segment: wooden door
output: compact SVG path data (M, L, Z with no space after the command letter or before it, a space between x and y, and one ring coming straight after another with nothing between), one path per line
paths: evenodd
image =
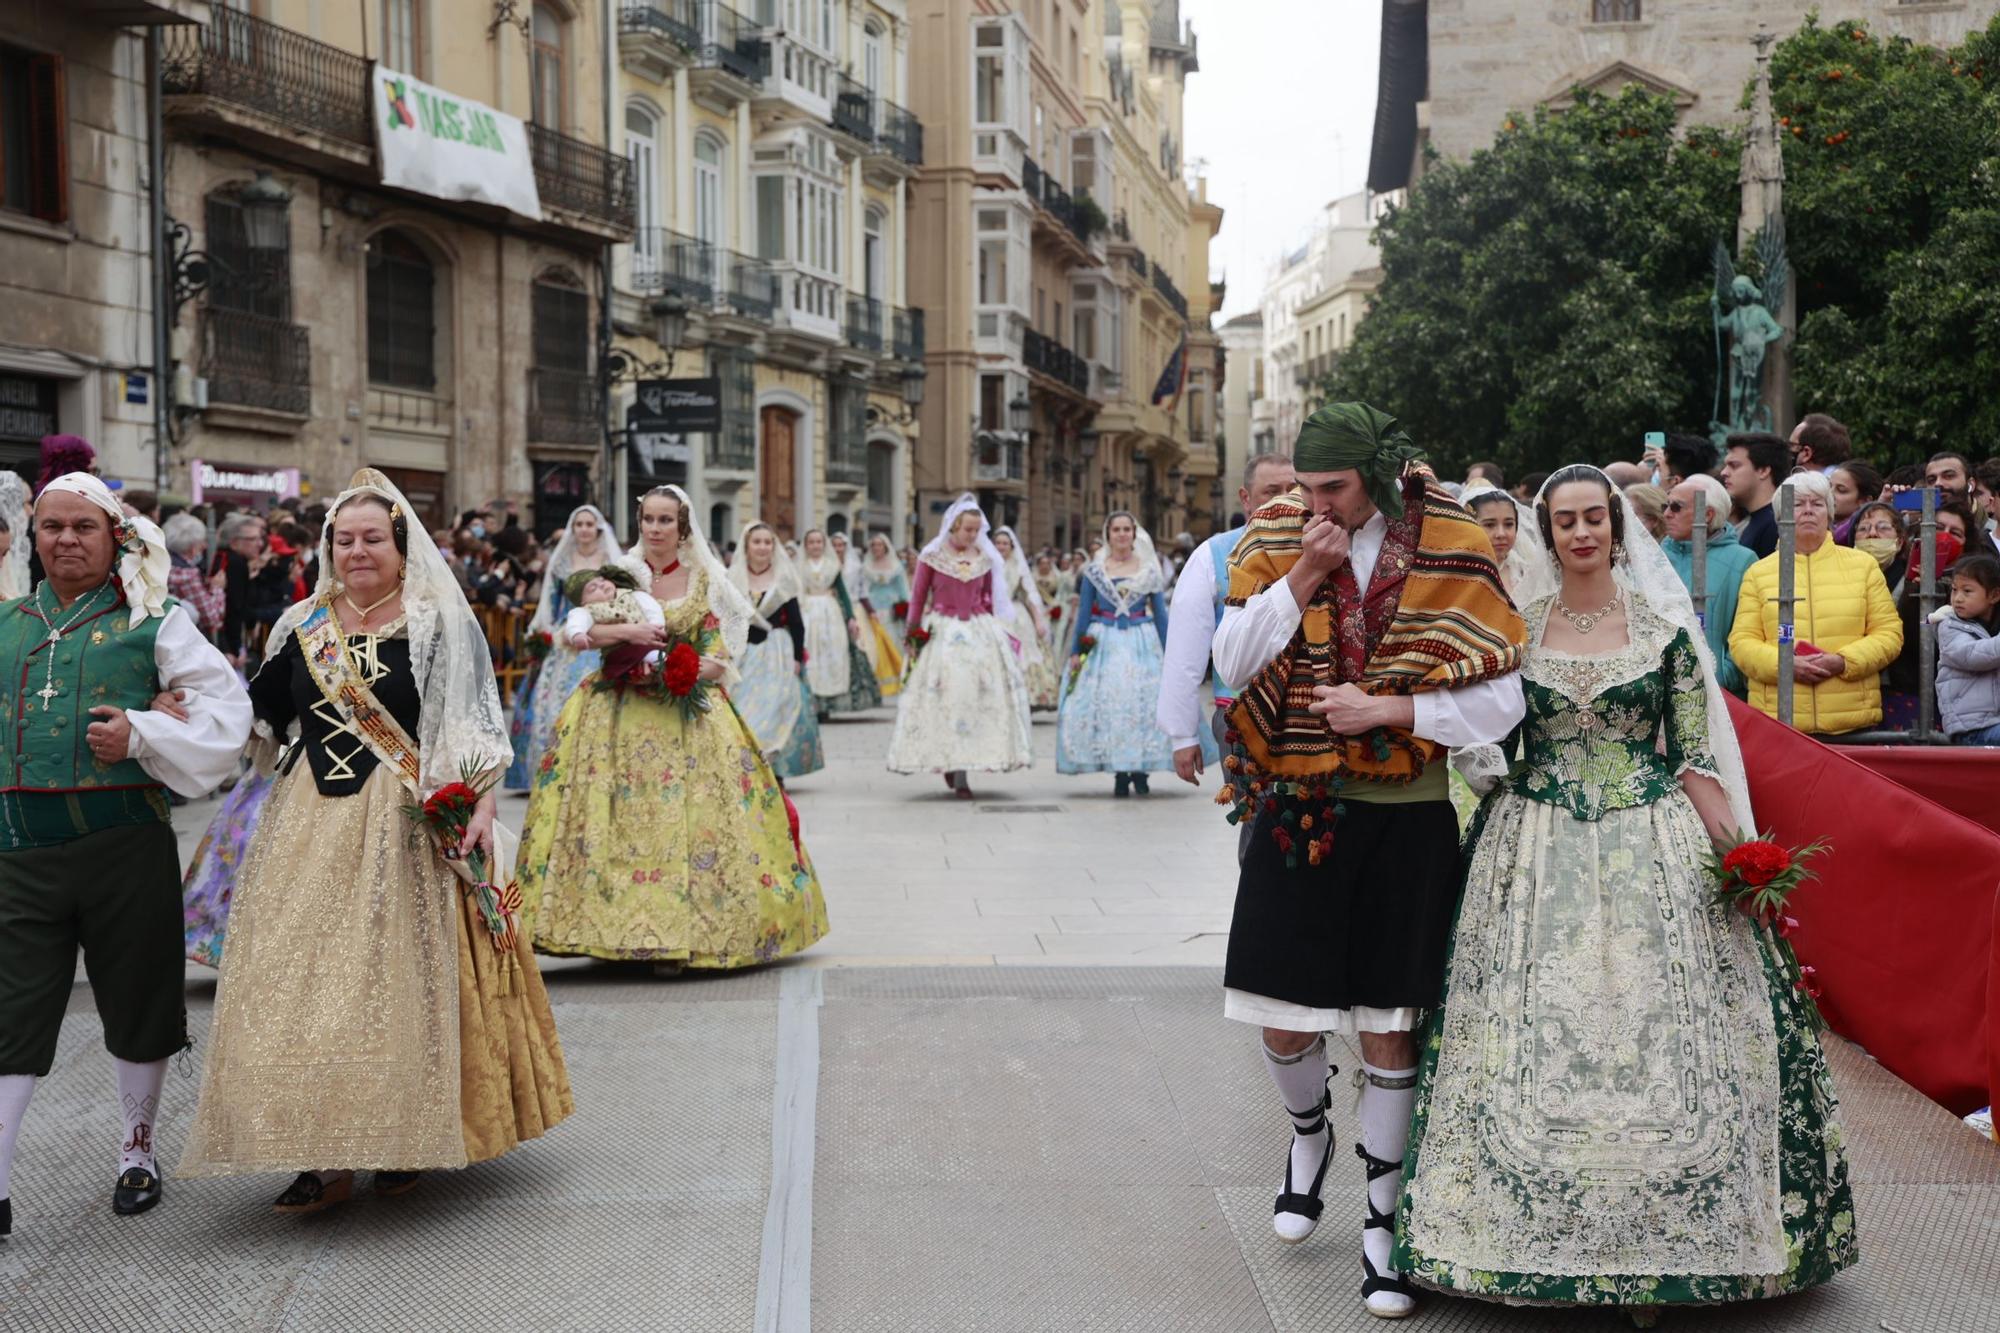
M760 517L783 538L795 537L796 505L795 441L797 414L782 407L768 406L761 412L760 431L763 452L760 464Z

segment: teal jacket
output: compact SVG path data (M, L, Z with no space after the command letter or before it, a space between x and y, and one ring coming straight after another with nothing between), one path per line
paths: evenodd
M1730 656L1728 641L1745 572L1759 559L1755 551L1741 544L1733 530L1726 525L1709 535L1706 546L1707 567L1705 636L1715 661L1720 685L1740 697L1744 697L1747 681ZM1692 591L1693 542L1667 539L1662 542L1663 549L1683 583Z

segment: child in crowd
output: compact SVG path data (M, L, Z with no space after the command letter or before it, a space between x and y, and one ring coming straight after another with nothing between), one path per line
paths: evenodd
M657 600L638 589L637 578L623 567L611 565L599 569L577 571L566 581L565 589L574 606L564 619L562 631L572 647L582 650L591 646L588 637L593 624L665 624L664 612ZM620 643L603 652L603 674L610 679L622 679L658 668L662 656L659 650L645 650L641 645Z
M1950 607L1938 613L1937 701L1942 727L1955 744L2000 746L2000 559L1981 553L1958 561L1950 571Z

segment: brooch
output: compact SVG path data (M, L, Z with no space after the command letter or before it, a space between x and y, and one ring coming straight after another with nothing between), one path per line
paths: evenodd
M105 642L106 637L102 630L92 632L90 639L91 645L99 645Z

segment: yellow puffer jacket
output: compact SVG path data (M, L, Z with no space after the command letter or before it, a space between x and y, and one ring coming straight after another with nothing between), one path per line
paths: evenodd
M1834 734L1879 725L1883 717L1879 674L1900 654L1904 629L1878 563L1863 551L1838 545L1829 537L1810 555L1795 556L1795 642L1842 655L1846 665L1840 677L1814 685L1796 679L1793 725L1805 733ZM1777 714L1779 553L1759 559L1745 573L1729 643L1730 654L1749 682L1749 703L1771 716Z

